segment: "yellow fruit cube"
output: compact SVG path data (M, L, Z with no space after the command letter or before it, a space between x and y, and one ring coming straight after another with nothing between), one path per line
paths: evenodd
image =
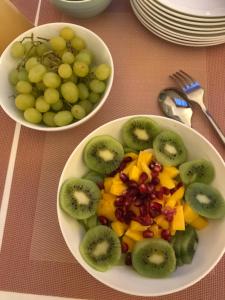
M179 169L175 168L177 167L168 166L164 166L163 171L168 174L169 177L174 178L179 174Z
M111 187L113 182L113 178L111 177L107 177L106 179L105 177L104 184L104 189L106 192L110 192Z
M113 230L117 235L119 237L121 237L124 233L125 231L128 227L128 225L119 221L115 221L111 223L111 226Z
M178 205L177 207L176 205L176 212L173 218L171 225L171 230L185 230L185 222L184 218L183 207L182 205Z
M199 229L199 230L204 228L208 225L208 221L207 219L200 216L198 216L195 220L191 222L191 226L192 226L197 229Z
M194 220L198 218L199 215L186 203L184 203L183 207L184 213L184 217L185 221L187 224L191 224Z
M140 224L139 222L132 220L129 227L132 231L143 231L147 230L149 226L145 226Z
M103 193L98 205L97 211L97 215L101 215L104 216L111 221L117 220L116 219L115 214L115 209L114 202L116 198L114 195L107 193Z
M127 175L128 175L131 168L135 165L136 165L137 161L138 160L133 160L133 161L127 164L125 168L124 168L122 172L126 174Z
M131 160L136 160L138 158L138 154L137 154L133 152L128 152L130 153L126 153L125 156L126 157L130 157L133 159Z
M122 238L122 241L128 245L129 251L132 251L135 244L135 241L128 237L129 236L124 235Z
M171 208L174 208L175 207L177 203L176 199L172 198L171 200L169 197L166 203L166 207L167 206Z
M163 171L164 172L159 173L159 177L158 175L160 182L160 184L165 187L169 189L171 189L175 187L175 182L167 173Z
M134 180L134 181L138 182L141 172L139 168L135 165L134 166L133 165L129 171L129 174L128 175L130 180Z
M140 169L143 162L145 165L149 165L149 164L151 160L153 155L151 151L149 150L142 150L144 151L140 151L139 154L137 162L137 165Z
M135 241L139 241L143 239L144 239L142 232L138 231L134 231L134 230L129 229L125 232L125 236L126 236L130 238Z
M154 224L150 226L150 229L153 233L155 238L160 238L161 236L161 230L157 224Z
M121 195L127 188L127 186L125 184L121 182L116 182L118 183L113 183L110 189L110 193L117 196Z
M168 200L166 205L170 206L171 207L175 207L176 204L180 204L180 200L183 198L184 194L185 191L183 186L181 187L170 196Z
M157 224L162 228L165 229L169 229L169 222L166 220L164 215L160 215L154 218L154 219Z

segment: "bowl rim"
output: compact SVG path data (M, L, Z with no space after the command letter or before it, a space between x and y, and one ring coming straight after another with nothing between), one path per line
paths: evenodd
M139 293L141 292L136 293L131 291L126 290L105 281L101 281L100 279L95 277L85 266L85 262L81 262L74 255L67 239L64 235L63 230L62 217L59 215L63 213L61 210L59 203L59 197L60 189L63 179L64 172L78 148L83 144L84 144L100 130L104 128L104 126L115 123L119 121L124 121L134 117L146 117L159 119L166 120L174 124L178 124L182 127L191 132L192 131L208 145L213 150L225 169L225 162L220 154L210 141L195 129L173 119L158 115L146 114L136 114L134 115L130 115L121 117L110 121L105 123L92 131L83 139L79 143L72 151L67 160L64 166L58 182L57 195L56 206L57 214L57 218L62 235L65 242L71 253L76 261L81 265L83 269L91 275L96 280L117 291L130 295L136 296L153 297L167 295L178 292L184 290L198 282L206 276L217 264L225 253L225 242L223 248L221 249L220 254L211 266L204 272L201 275L180 287L174 288L168 292L169 291L163 292L158 292L146 294L147 293Z
M77 127L81 125L87 121L95 115L101 108L107 100L112 88L114 79L114 65L112 56L110 51L108 47L104 41L101 37L91 30L83 26L71 23L65 22L53 22L51 23L47 23L37 26L35 26L28 30L23 32L11 41L1 54L0 59L0 67L1 69L1 64L7 54L8 54L13 43L21 39L25 35L31 33L35 30L46 27L50 26L51 27L58 26L67 27L71 26L75 29L77 28L85 31L92 35L95 39L99 41L105 49L110 62L111 72L110 76L108 79L107 86L104 95L101 100L95 108L88 114L82 119L74 122L65 126L57 127L48 127L44 125L40 124L33 124L28 122L23 119L18 118L13 115L10 110L8 110L0 99L0 105L7 115L17 123L25 127L39 131L54 132L66 130Z

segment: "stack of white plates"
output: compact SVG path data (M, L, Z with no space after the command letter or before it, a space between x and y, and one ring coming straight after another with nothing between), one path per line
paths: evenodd
M201 47L202 46L209 46L221 44L225 42L225 0L145 0L130 0L132 8L136 16L143 25L149 30L158 36L166 40L180 45Z

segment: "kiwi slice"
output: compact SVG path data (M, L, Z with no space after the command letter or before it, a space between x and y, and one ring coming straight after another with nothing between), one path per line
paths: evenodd
M146 277L157 278L161 278L166 277L174 271L176 266L176 259L174 250L170 243L162 239L153 238L151 239L145 239L136 243L132 253L132 263L135 270L141 275Z
M113 266L117 264L120 259L121 255L121 245L119 239L111 228L103 225L99 225L87 231L84 237L81 242L80 247L80 252L83 258L86 262L88 264L93 268L98 271L105 272Z
M106 135L101 135L92 138L86 145L84 149L83 155L84 161L88 168L92 170L101 174L108 174L118 168L124 156L124 152L123 147L117 140L110 136Z
M156 158L159 162L166 166L177 166L187 160L187 151L185 146L180 136L174 132L169 130L164 130L156 137L153 143L153 147Z
M204 159L200 159L198 160L194 160L186 162L180 165L179 169L182 182L187 185L195 182L210 183L214 179L215 173L212 163Z
M175 235L172 239L171 244L175 252L176 260L176 266L180 266L183 265L183 262L181 258L181 252L182 236L182 232L178 231L177 231Z
M104 181L104 177L103 175L98 173L94 171L89 171L82 177L85 179L91 180L92 181L96 183L97 184L102 183Z
M88 230L98 225L100 225L99 220L98 222L98 218L96 214L93 215L86 219L80 220L85 229Z
M62 185L60 190L59 199L61 208L69 215L74 218L80 220L88 218L96 213L97 206L98 202L101 196L100 191L97 185L93 182L89 180L77 178L68 178Z
M202 216L203 216L210 219L219 219L225 216L225 201L223 197L219 191L215 188L204 183L191 183L187 188L185 194L185 199L192 209Z
M129 119L122 127L122 138L127 147L136 150L143 150L148 148L152 148L152 144L154 139L159 133L161 130L159 126L156 122L151 119L147 117L136 117Z
M192 261L195 253L198 240L197 234L194 228L190 226L187 226L184 232L182 232L182 238L180 250L180 255L181 259L184 264L190 264Z

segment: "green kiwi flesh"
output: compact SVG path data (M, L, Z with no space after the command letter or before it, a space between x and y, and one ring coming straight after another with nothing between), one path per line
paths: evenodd
M81 255L88 265L89 265L96 270L103 272L108 270L119 262L121 255L121 245L119 239L111 228L103 225L99 225L87 231L81 242L80 247L80 251Z
M122 139L125 144L127 147L136 150L143 150L148 148L152 148L152 144L154 139L159 133L161 131L160 127L156 122L151 119L147 117L135 117L130 119L126 122L124 124L122 127Z
M145 277L156 278L161 278L166 277L172 273L175 269L176 265L176 259L174 250L170 243L162 239L154 238L149 239L145 239L136 243L132 252L132 264L135 270L141 275Z
M97 185L93 182L89 180L78 178L69 178L62 184L59 195L59 200L61 208L69 215L74 218L80 220L88 218L96 213L97 206L98 202L101 196L100 191Z
M189 161L184 163L179 166L180 176L183 183L187 185L191 183L198 182L207 183L211 183L214 178L215 174L214 168L211 162L208 161L204 159L198 159L200 160L195 160Z
M84 149L83 154L84 161L88 168L92 170L101 174L109 174L113 171L118 168L124 156L124 152L123 147L117 140L110 136L106 135L101 135L92 138L86 145Z
M174 132L169 130L163 130L154 140L153 145L154 153L156 157L157 160L162 164L166 166L177 166L183 163L183 162L187 160L187 151L185 146L180 136Z
M89 171L82 177L85 179L91 180L92 181L96 183L97 184L103 183L104 179L104 176L103 175L98 173L94 171Z
M187 188L185 194L185 198L186 202L190 205L192 209L198 213L200 215L210 219L219 219L225 216L225 201L223 197L219 191L215 188L206 184L202 183L191 183Z

